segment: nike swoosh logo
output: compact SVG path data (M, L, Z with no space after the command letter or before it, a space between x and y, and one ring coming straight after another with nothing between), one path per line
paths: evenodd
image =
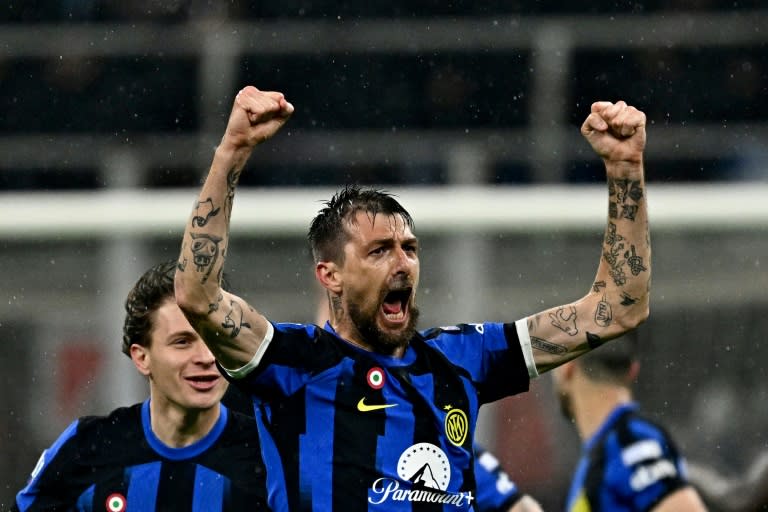
M387 404L371 405L365 404L365 398L361 398L361 399L357 404L357 409L362 412L368 412L387 408L395 406L399 404Z

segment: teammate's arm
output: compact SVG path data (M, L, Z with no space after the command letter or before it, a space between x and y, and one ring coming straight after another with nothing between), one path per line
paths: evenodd
M694 488L690 487L685 487L674 492L667 496L657 505L652 510L652 512L706 512L706 508L700 497Z
M540 505L530 495L521 493L517 486L501 466L499 461L495 456L477 443L474 447L475 453L475 460L476 498L475 506L478 512L542 512Z
M525 319L537 370L541 373L549 370L635 328L645 320L649 313L651 254L643 160L646 137L645 129L646 117L642 112L620 100L616 103L598 102L592 105L591 112L582 125L581 132L604 162L606 170L609 202L608 217L597 274L587 295L575 302L546 310Z
M270 327L266 319L240 298L223 290L220 282L228 246L229 228L235 191L240 175L255 146L268 139L277 132L293 113L293 107L280 92L265 92L250 86L240 91L235 99L224 135L216 151L208 174L185 229L175 280L175 294L179 306L222 365L229 369L238 369L251 360L257 352Z
M762 452L752 463L748 470L744 474L725 476L714 469L694 462L688 464L690 481L696 487L706 503L718 510L725 512L744 512L763 509L768 506L768 452Z
M542 512L543 510L538 502L529 495L523 495L509 510L508 512Z
M78 443L76 438L80 421L76 420L69 425L52 445L42 453L33 470L25 487L18 492L11 511L32 512L47 510L73 510L80 494L88 487L91 468L77 462L79 455Z

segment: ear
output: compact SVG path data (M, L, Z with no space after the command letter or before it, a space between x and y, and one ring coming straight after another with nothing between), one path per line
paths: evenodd
M333 262L329 262L322 261L317 263L315 269L316 277L321 285L328 290L336 294L341 293L342 287L342 280L339 266Z
M138 371L145 376L150 376L150 355L148 349L149 348L133 343L130 348L130 352L131 358Z
M637 381L640 369L640 365L639 361L632 361L627 374L628 378L628 382L631 384Z

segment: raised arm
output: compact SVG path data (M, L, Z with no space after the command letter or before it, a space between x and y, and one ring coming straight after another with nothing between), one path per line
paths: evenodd
M633 329L647 319L649 311L651 256L643 162L643 155L646 139L644 113L620 101L616 103L598 102L592 105L591 112L582 125L581 132L605 164L608 189L608 218L596 277L587 295L574 303L558 306L531 316L526 319L536 366L540 373L551 369Z
M175 280L175 291L177 303L192 325L200 334L222 366L228 369L239 369L253 358L266 335L269 327L267 320L240 298L223 290L220 283L227 252L230 222L235 191L240 175L255 146L273 136L293 113L293 107L281 93L260 91L250 86L241 90L235 99L224 135L216 151L208 174L185 229Z

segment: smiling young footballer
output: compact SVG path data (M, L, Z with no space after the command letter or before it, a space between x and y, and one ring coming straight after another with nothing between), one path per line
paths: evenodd
M221 511L268 510L264 468L254 419L228 409L219 403L228 385L215 366L214 357L175 304L173 282L175 260L150 268L134 286L127 298L122 350L149 381L150 397L145 402L114 410L107 416L83 417L73 422L41 456L27 486L17 494L15 509L24 512L46 511L217 512Z

